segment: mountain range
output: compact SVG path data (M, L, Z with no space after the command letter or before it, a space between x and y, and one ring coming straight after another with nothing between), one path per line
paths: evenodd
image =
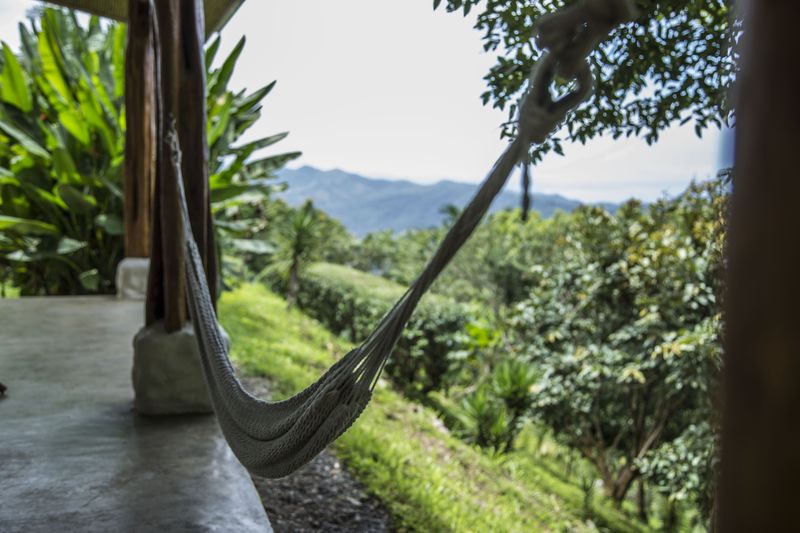
M478 189L475 184L445 180L429 185L423 185L404 180L393 180L369 178L340 170L322 170L309 166L294 169L283 169L277 174L289 187L278 195L292 206L300 205L307 199L311 199L316 207L342 222L350 232L360 237L370 232L387 229L398 231L438 226L444 218L441 208L451 204L462 208ZM555 194L536 194L532 197L532 209L537 211L545 218L551 216L556 210L571 211L583 203ZM520 193L504 190L498 196L492 205L491 212L517 207L521 205ZM616 206L612 204L601 204L613 210Z

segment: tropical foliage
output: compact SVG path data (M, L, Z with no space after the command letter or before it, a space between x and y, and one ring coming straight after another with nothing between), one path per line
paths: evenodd
M122 256L122 196L121 187L125 124L124 101L124 52L126 33L124 25L102 23L94 16L83 26L73 12L44 8L28 25L20 24L21 50L17 55L4 43L0 69L0 263L0 279L8 280L25 294L113 293L115 267ZM242 39L219 67L212 66L219 43L219 37L207 48L208 86L208 122L212 199L216 212L232 213L244 202L262 202L272 189L273 172L299 153L292 153L252 160L253 153L284 138L284 133L237 146L233 145L259 117L261 102L275 83L251 93L231 91L227 86L244 43ZM248 246L230 237L231 232L246 231L253 222L241 219L237 225L226 224L224 214L218 227L228 247Z
M245 277L248 270L246 263L247 258L254 260L274 252L274 248L264 241L261 235L267 227L272 211L271 194L285 186L275 182L275 172L288 162L300 156L300 152L290 152L253 159L254 154L284 139L289 134L285 132L258 139L239 145L235 144L260 117L262 101L276 85L274 81L250 94L243 90L234 93L227 87L245 43L244 36L217 69L213 67L221 41L219 36L206 48L205 61L208 72L207 99L210 187L212 208L222 268L222 286L226 287L235 284L235 279Z
M121 26L104 26L96 19L91 19L87 27L82 27L72 13L45 9L37 23L31 20L30 27L20 25L21 50L18 57L4 42L0 81L0 196L2 275L21 288L23 294L56 294L86 292L108 292L113 289L114 270L122 254L121 183L124 143L123 84L125 31Z

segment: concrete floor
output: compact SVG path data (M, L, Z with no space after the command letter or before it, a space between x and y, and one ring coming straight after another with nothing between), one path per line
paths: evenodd
M70 531L82 532L175 531L272 532L271 527L249 475L235 459L221 435L213 415L149 418L133 414L131 381L132 337L142 324L142 303L98 297L0 299L0 381L9 387L6 399L0 399L0 533Z

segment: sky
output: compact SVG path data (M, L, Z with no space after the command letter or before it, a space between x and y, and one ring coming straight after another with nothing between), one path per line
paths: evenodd
M276 79L275 89L265 98L262 116L243 141L289 130L290 136L271 148L273 152L301 150L304 155L289 166L309 165L325 169L336 168L368 176L428 183L446 179L475 183L482 180L507 143L498 136L507 113L481 104L480 95L486 87L483 78L496 58L483 51L480 32L472 28L475 19L433 10L431 0L247 0L223 30L219 59L223 58L243 35L248 39L229 87L254 90ZM683 190L691 180L712 177L727 160L721 147L728 136L709 130L699 140L690 125L668 129L654 147L639 139L598 138L585 145L566 145L564 157L552 153L532 171L534 192L558 193L584 201L621 201L633 196L648 201ZM18 42L16 23L24 18L25 10L39 2L20 0L0 0L0 37L15 48Z

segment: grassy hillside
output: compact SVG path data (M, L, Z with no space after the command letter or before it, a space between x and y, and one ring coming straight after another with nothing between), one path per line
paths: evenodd
M334 444L337 454L369 489L384 501L400 527L414 531L479 531L516 532L547 531L642 531L641 526L622 512L593 497L586 509L583 491L576 482L565 477L563 465L531 453L532 445L523 444L519 450L502 459L492 458L450 436L432 411L406 400L381 383L371 404L350 430ZM287 311L284 301L261 286L245 285L234 292L225 294L220 303L221 321L233 340L233 357L245 373L270 377L278 396L285 397L305 387L335 360L348 350L349 346L299 311Z

